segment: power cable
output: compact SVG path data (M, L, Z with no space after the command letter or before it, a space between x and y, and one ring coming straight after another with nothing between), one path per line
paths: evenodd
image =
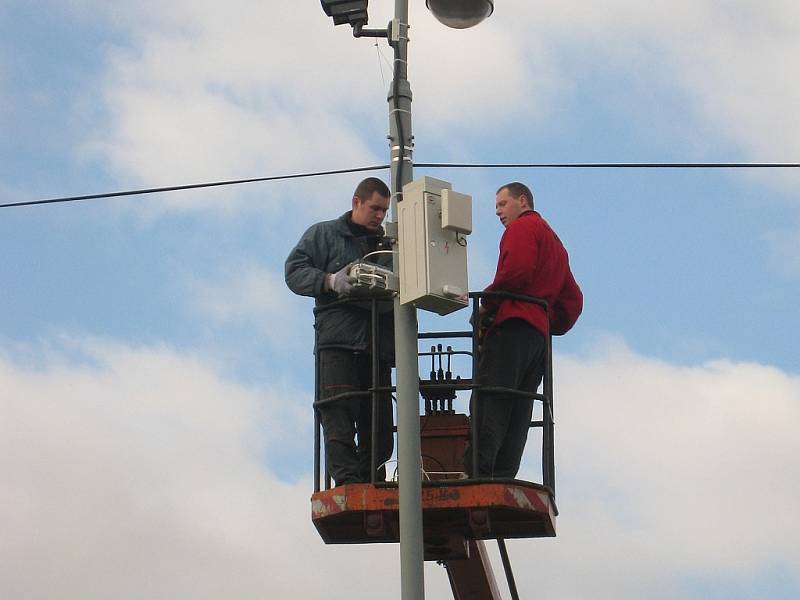
M800 169L800 163L424 163L420 162L413 165L420 168L479 169L788 169ZM0 208L5 208L60 203L149 194L251 183L305 178L390 169L389 164L350 168L243 179L150 188L85 195L16 202L0 204Z
M489 168L493 169L508 168L529 168L600 169L618 169L633 168L656 169L662 168L671 169L708 169L721 168L725 169L744 168L800 168L800 163L424 163L416 162L413 166L423 168Z
M259 182L294 179L369 171L389 169L389 165L375 165L371 166L344 169L273 176L234 180L230 180L152 188L67 197L61 197L39 200L0 204L0 208L71 202L89 200L149 194L194 189L225 186Z

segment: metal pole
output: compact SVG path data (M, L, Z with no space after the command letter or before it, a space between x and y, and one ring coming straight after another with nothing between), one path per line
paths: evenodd
M472 478L481 478L479 459L479 442L478 427L480 416L480 389L477 387L472 390L472 394L470 404L470 439L472 460L471 475ZM480 319L480 299L473 296L472 317L472 376L473 384L481 385L485 382L478 381L478 370L479 350L478 337L481 326Z
M543 464L543 481L551 490L555 498L555 485L554 430L553 399L554 401L553 382L552 341L552 335L548 333L546 340L546 359L543 391L546 399L543 405L543 443L546 447L546 452L543 453L543 461L546 456L546 464Z
M508 585L512 600L519 600L519 596L509 558L504 538L498 538L497 541L501 556L502 562L506 576Z
M401 572L401 596L403 600L420 600L424 598L424 554L421 497L421 450L420 446L418 353L417 338L418 326L415 306L400 306L399 297L394 298L395 352L396 366L399 491L399 501ZM411 88L407 78L408 14L408 0L395 0L395 11L390 34L390 42L394 49L394 76L389 95L389 119L392 192L391 209L396 224L398 216L397 203L402 200L402 187L412 180ZM394 259L394 272L399 275L399 258L396 244Z
M320 492L320 460L321 446L320 423L320 416L318 408L315 405L313 409L314 413L314 492ZM314 354L315 370L315 392L314 399L315 403L320 400L319 387L319 352L317 349L318 335L315 328L315 350Z

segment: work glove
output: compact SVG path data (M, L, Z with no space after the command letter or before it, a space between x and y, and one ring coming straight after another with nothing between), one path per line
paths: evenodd
M347 296L352 292L354 285L353 287L354 278L350 276L348 272L352 264L348 264L337 272L329 275L329 286L338 296Z

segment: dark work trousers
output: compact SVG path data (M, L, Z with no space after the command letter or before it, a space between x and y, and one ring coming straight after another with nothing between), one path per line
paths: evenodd
M478 391L477 400L480 404L477 424L473 418L472 427L478 427L478 453L479 468L474 477L514 478L518 472L532 417L533 400L508 394L483 392ZM521 391L536 392L543 376L545 365L546 342L543 334L524 320L515 318L505 321L491 331L484 342L478 361L478 383L488 386L499 386ZM465 454L465 464L468 475L473 476L471 448L468 444ZM476 397L474 393L469 405L471 414Z
M351 483L365 483L370 481L372 417L372 394L346 398L322 406L319 411L324 436L327 467L336 485ZM352 391L365 391L372 387L372 367L370 354L336 349L320 349L319 390L321 399ZM385 481L385 469L383 465L391 456L393 449L393 423L391 393L379 393L377 404L377 432L376 481ZM391 365L381 361L379 368L379 387L391 386Z

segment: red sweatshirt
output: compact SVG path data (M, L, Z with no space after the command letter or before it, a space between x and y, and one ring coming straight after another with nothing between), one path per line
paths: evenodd
M500 253L495 278L485 291L504 291L536 297L547 301L550 309L550 318L548 323L544 309L538 305L512 300L484 299L483 304L489 313L495 313L495 326L511 318L522 318L544 334L564 335L574 324L583 309L583 295L570 270L567 252L560 240L547 223L537 212L531 211L521 215L507 227L500 241Z

